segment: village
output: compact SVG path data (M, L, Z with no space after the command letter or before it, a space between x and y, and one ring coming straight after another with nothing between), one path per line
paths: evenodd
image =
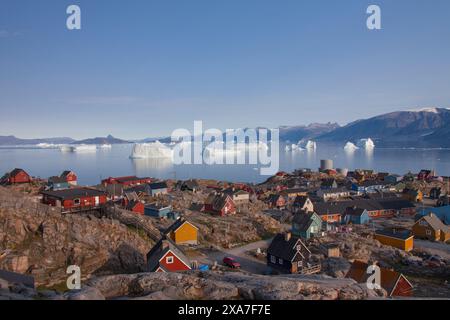
M78 184L77 173L69 170L45 179L32 177L23 169L15 168L0 179L2 188L28 197L41 206L46 207L63 216L80 216L86 219L100 219L105 218L117 220L151 244L145 256L145 271L168 273L195 270L203 272L236 272L269 276L291 274L337 278L350 278L361 284L365 284L370 275L366 271L370 265L377 265L381 271L381 284L385 297L417 297L450 298L450 178L439 176L433 169L401 175L364 169L351 171L335 169L332 160L322 160L318 170L299 169L291 173L280 172L260 184L242 183L198 179L182 180L161 180L149 177L126 176L105 178L94 186L82 186ZM6 262L11 249L0 251L0 269L33 277L33 268L26 266L19 270Z

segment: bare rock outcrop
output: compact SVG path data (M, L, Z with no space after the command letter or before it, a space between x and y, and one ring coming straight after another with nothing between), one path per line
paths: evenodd
M140 236L137 232L115 220L87 215L62 215L51 210L41 210L39 205L33 207L31 199L23 195L19 198L15 198L11 191L0 187L0 196L5 197L9 196L13 199L24 202L11 207L8 201L0 202L0 269L34 276L37 285L53 286L66 281L66 268L70 265L78 265L81 269L82 277L86 278L93 274L101 275L119 273L133 273L145 271L145 256L153 244L151 240Z
M327 277L290 275L286 276L267 276L251 275L238 272L192 272L183 273L145 273L130 275L118 275L108 276L91 279L82 290L90 291L95 287L106 299L146 299L150 300L161 299L214 300L232 299L241 300L314 300L324 299L331 300L343 299L348 300L368 299L384 297L385 293L372 291L350 279L336 279Z

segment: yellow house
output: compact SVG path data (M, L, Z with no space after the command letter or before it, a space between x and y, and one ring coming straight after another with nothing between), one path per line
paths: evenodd
M409 230L399 229L386 229L382 230L377 230L375 233L375 239L381 243L387 245L406 251L412 251L414 246L414 236Z
M198 228L188 221L180 218L169 227L164 233L168 237L177 244L183 244L198 245Z

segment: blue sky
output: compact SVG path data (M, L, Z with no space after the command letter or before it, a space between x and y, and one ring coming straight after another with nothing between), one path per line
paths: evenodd
M341 124L391 111L431 106L450 107L450 0L421 1L309 0L108 0L71 1L59 0L0 0L0 135L13 134L20 137L70 136L80 138L110 134L129 139L170 134L175 127L192 129L194 120L203 120L206 127L228 128L309 124L313 122L337 122ZM369 31L366 27L366 9L369 4L379 4L382 10L382 31ZM80 5L82 12L82 31L66 30L66 7L71 4Z

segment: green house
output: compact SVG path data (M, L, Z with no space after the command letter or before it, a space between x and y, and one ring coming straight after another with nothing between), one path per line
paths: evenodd
M306 212L301 212L295 214L293 218L292 227L292 234L298 237L305 239L309 239L312 237L316 237L321 234L322 224L322 220L320 216L314 212L304 213Z

